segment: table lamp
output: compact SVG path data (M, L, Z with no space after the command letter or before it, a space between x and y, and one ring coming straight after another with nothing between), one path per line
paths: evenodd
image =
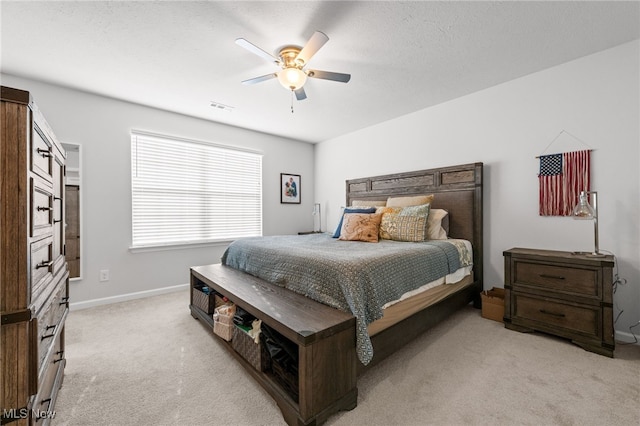
M320 203L315 203L314 206L312 214L315 216L318 216L318 225L316 230L315 221L315 217L314 220L314 232L321 232L321 207Z
M606 255L599 252L599 246L598 219L597 196L597 191L581 191L579 198L578 204L574 207L572 215L574 219L583 220L594 220L594 239L595 245L593 253L580 253L592 257L603 257ZM589 204L589 200L590 196L593 200L592 205Z

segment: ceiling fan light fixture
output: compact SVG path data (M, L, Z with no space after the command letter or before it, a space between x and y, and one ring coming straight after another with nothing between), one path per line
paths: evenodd
M348 74L317 70L304 70L305 66L316 53L329 39L327 35L320 31L315 31L303 48L296 45L287 45L280 48L277 53L277 57L271 54L242 38L236 39L236 44L280 67L280 71L242 81L243 85L252 85L270 79L277 78L281 85L292 93L298 101L307 99L304 86L308 77L345 83L349 82L351 76Z
M300 89L305 84L307 77L306 73L300 69L296 67L286 67L277 73L278 79L281 85L287 89L294 91Z

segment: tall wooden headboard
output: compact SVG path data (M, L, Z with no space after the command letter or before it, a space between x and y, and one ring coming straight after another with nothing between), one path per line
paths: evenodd
M468 164L386 175L346 180L346 205L350 206L354 200L385 200L391 196L404 196L436 194L431 208L446 209L449 213L449 237L470 240L473 246L474 264L474 276L480 292L483 287L483 163L477 162Z

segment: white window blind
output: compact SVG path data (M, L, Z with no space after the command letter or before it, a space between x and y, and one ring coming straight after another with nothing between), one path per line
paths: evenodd
M138 247L183 244L229 240L241 237L262 235L262 155L200 142L147 134L139 132L132 132L131 141L132 175L132 247Z

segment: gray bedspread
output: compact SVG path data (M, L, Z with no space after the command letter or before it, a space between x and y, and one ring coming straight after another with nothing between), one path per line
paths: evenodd
M373 350L367 330L368 324L382 317L384 304L398 299L405 293L455 271L460 267L470 264L470 255L462 245L443 240L420 242L400 242L385 240L375 243L337 240L326 234L310 234L312 235L279 236L248 238L237 240L228 247L222 258L222 263L286 288L333 307L353 314L356 318L357 328L357 353L360 360L365 366L373 358Z

